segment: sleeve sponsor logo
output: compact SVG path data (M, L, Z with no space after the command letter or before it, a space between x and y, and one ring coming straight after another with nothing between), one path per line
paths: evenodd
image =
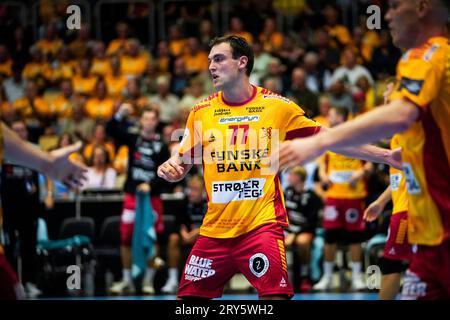
M423 86L424 80L414 80L406 77L402 77L400 80L400 84L398 88L398 92L399 91L404 88L409 92L414 95L418 96Z
M391 190L393 191L397 191L401 182L402 178L402 174L400 173L396 173L398 174L391 174L390 177L390 182Z
M290 100L281 96L277 95L263 95L263 98L266 99L276 99L281 100L289 104L290 104Z
M263 197L263 190L265 183L266 179L262 178L252 178L254 179L242 180L228 181L212 182L212 203L228 203L233 201L254 200Z
M258 115L246 115L244 116L227 117L221 118L219 120L219 124L237 123L246 122L256 122L260 120L260 116Z

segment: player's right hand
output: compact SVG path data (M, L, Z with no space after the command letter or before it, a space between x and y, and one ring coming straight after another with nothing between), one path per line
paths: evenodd
M186 169L182 164L181 160L178 156L174 156L168 159L168 160L158 167L157 173L160 178L164 179L169 182L175 182L179 181L183 179L186 173Z
M369 205L366 209L363 216L363 219L369 222L371 222L375 220L379 217L382 212L384 208L381 204L376 201L375 201Z

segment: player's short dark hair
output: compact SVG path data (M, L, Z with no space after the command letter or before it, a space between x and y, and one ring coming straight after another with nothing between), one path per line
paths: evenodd
M246 75L250 76L253 68L254 62L254 53L252 48L248 42L242 37L234 35L226 35L228 36L216 37L210 41L209 46L211 48L216 45L223 43L229 43L232 49L232 55L233 59L237 59L245 55L248 59L246 71Z

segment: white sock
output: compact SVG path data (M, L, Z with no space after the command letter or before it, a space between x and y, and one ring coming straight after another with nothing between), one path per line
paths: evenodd
M131 283L132 282L131 271L130 269L123 269L122 272L122 280L128 283Z
M178 269L176 268L169 268L168 271L168 281L171 281L178 282Z
M331 278L333 273L334 267L334 262L330 262L326 261L324 263L324 277Z
M147 266L146 272L144 278L144 282L147 283L153 283L153 279L156 271L156 269L148 267Z
M300 275L301 277L305 277L308 276L309 272L309 265L307 264L302 264L300 268Z
M362 263L360 262L352 262L352 280L354 280L360 277L361 273Z

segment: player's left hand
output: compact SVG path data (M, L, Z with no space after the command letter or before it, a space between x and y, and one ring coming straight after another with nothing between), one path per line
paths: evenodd
M69 188L75 189L83 184L86 179L86 174L87 170L86 166L82 163L73 161L69 159L70 154L77 151L81 148L82 144L80 141L76 143L71 145L63 148L57 149L51 152L50 153L50 159L49 163L46 168L42 170L46 175L52 179L60 181L65 184Z
M279 156L279 170L290 169L298 165L303 165L308 162L316 158L321 155L325 151L320 149L318 142L315 136L312 137L296 139L290 141L286 141L281 144L278 155L277 152L272 153L271 159L271 163L278 163L276 157Z

